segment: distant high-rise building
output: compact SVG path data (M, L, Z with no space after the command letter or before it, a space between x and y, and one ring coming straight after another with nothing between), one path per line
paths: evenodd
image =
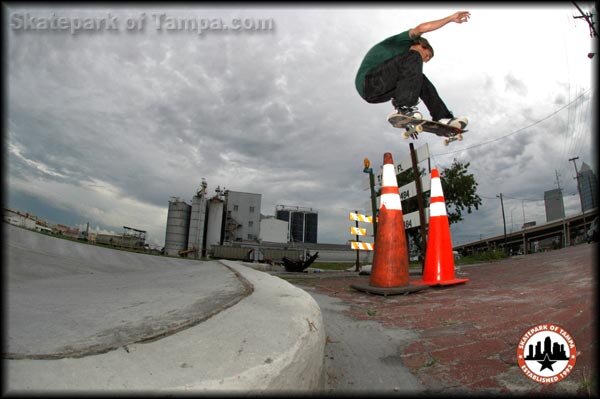
M582 208L584 212L594 208L597 208L598 204L598 180L596 175L591 169L589 165L584 162L580 170L579 175L579 192L581 196Z
M318 219L318 212L310 208L305 208L294 206L290 206L278 205L276 208L276 218L288 222L290 242L294 242L317 243Z
M564 205L563 200L562 190L558 189L553 189L555 190L544 191L544 197L547 223L548 222L561 219L565 217Z

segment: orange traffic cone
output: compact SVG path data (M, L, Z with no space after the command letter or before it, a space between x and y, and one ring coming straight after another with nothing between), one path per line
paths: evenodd
M394 165L391 153L385 153L382 175L382 184L377 229L375 240L373 260L369 286L358 284L350 285L355 289L377 294L390 295L417 291L428 288L426 285L412 285L409 281L409 268L408 249L406 240L403 216Z
M450 285L462 283L469 281L469 279L459 279L455 278L454 258L452 248L451 236L445 202L440 177L438 170L435 167L431 172L431 192L429 215L429 228L424 270L423 274L423 278L419 283L430 285Z
M382 175L382 182L377 230L372 270L370 280L370 285L376 287L394 287L409 285L408 258L408 250L406 241L402 210L393 160L391 153L385 153Z

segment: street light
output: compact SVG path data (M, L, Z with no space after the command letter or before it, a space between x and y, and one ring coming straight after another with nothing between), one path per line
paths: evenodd
M373 236L376 237L377 227L377 218L376 195L375 190L374 175L373 170L371 167L370 159L364 157L363 164L364 167L363 172L369 174L369 182L371 197L371 203L372 211L373 219L372 217L373 232Z

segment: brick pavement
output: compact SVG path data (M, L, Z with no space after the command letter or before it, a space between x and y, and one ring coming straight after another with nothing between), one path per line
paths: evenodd
M457 277L467 277L471 280L465 284L441 288L432 288L415 294L383 297L354 290L349 284L360 282L368 284L369 276L311 279L302 280L299 285L314 286L317 291L341 299L349 306L348 315L358 320L376 320L385 326L411 329L419 334L419 338L399 349L398 355L430 392L444 392L518 394L572 394L597 396L597 356L596 323L594 317L596 278L596 244L583 244L578 246L537 254L516 257L497 262L457 268ZM527 378L518 367L516 354L518 341L530 327L542 323L553 323L561 326L571 333L577 346L577 360L573 373L557 384L541 385Z

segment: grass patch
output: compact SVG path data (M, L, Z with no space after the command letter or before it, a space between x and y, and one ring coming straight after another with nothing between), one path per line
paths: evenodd
M491 250L463 257L455 261L456 264L462 265L478 263L487 262L491 262L501 260L508 257L502 250Z
M346 263L326 262L315 262L309 266L312 268L327 270L346 270L350 268L354 269L356 264L354 263Z
M431 357L426 361L425 361L421 367L422 368L426 368L434 366L437 362L437 359L433 357Z

